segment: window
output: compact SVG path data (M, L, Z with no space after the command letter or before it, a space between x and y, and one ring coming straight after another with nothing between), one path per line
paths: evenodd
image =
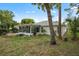
M36 27L36 32L40 32L40 27Z

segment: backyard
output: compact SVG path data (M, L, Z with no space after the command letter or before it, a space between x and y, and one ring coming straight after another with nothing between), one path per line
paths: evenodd
M52 56L57 55L67 55L71 56L69 55L78 56L79 54L79 40L75 41L69 40L66 42L65 42L62 40L57 40L57 45L50 45L50 36L46 35L39 35L37 36L29 36L31 37L27 36L0 36L0 55L3 56L1 55L8 56L17 56L15 55L21 56L19 55L24 56L34 56L32 55L38 56L42 55L43 56L48 56L51 55L49 56L54 55Z

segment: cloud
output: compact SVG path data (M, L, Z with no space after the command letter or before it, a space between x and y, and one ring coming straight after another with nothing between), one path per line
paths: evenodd
M35 13L35 11L27 11L24 13Z

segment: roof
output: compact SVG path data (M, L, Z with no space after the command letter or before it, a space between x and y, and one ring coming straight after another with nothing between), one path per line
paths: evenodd
M31 26L35 25L40 26L38 25L43 26L49 26L48 21L43 21L33 24L21 24L14 27L23 26ZM54 26L58 26L58 21L54 21L53 24ZM66 25L62 23L62 26L66 26Z
M46 26L50 25L48 23L48 21L44 21L36 23L36 25ZM53 24L54 26L58 26L58 21L54 21ZM62 23L62 26L66 26L66 25Z

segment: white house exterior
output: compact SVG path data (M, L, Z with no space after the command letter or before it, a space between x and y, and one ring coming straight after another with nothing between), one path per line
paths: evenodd
M40 25L44 27L42 28L46 30L45 34L51 35L50 34L50 33L48 21L44 21L36 23L36 25ZM55 30L56 35L58 35L58 22L56 21L53 22L54 28L54 32ZM62 29L61 27L62 35L64 35L65 31L66 33L67 27L65 24L62 24Z
M20 31L22 33L26 33L26 35L32 35L33 34L31 30L32 28L32 26L37 25L39 29L40 30L36 33L39 34L45 34L50 35L50 31L48 21L41 21L43 22L39 22L34 24L26 24L17 26L17 27ZM56 35L58 35L58 28L57 30L58 26L58 22L56 21L54 22L53 22L55 33L56 31ZM62 33L63 36L66 31L67 27L65 24L62 24L62 29L61 27ZM45 31L46 32L41 32L42 27ZM27 30L28 28L28 32Z

